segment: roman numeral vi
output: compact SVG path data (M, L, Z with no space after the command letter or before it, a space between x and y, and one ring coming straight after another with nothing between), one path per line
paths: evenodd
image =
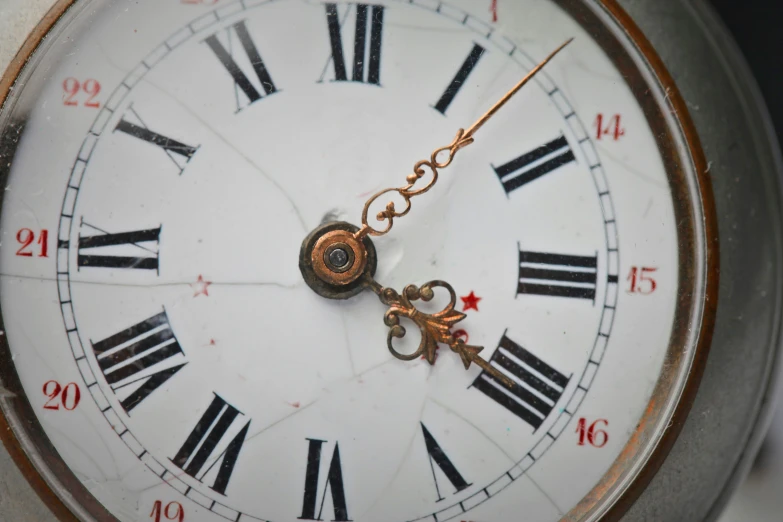
M320 521L328 489L331 493L334 515L333 522L351 522L348 515L340 457L339 444L336 443L325 482L323 495L316 518L316 510L322 449L326 441L315 439L308 439L309 445L302 513L299 519L304 520L316 520Z
M128 413L186 365L184 363L159 370L153 373L139 377L145 371L180 354L184 355L168 321L167 314L163 311L101 341L92 343L93 350L106 380L115 392L120 389L144 381L138 388L120 402Z
M472 386L529 424L535 429L539 428L561 397L570 379L510 339L504 334L497 349L489 361L496 367L506 370L515 383L511 389L496 381L492 375L483 372L477 377Z

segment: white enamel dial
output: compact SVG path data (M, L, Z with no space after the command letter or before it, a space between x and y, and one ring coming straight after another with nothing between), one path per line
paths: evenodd
M703 253L696 182L686 161L683 180L675 180L654 129L673 124L669 113L653 124L619 68L565 1L537 0L502 3L493 13L489 2L381 1L373 5L290 0L141 1L135 2L77 2L69 22L34 71L27 97L5 111L4 126L25 122L10 165L0 220L0 306L13 364L37 418L63 461L94 497L119 521L407 521L420 520L555 521L576 513L635 436L672 351L682 355L684 368L669 392L678 395L696 350L700 308L682 309L683 285L698 300L703 291ZM467 318L455 329L516 383L510 390L444 348L435 363L398 361L386 348L385 308L370 291L343 301L324 300L305 285L297 263L302 239L323 221L359 222L362 206L371 193L401 184L415 162L448 143L553 49L572 36L576 39L487 125L386 237L374 239L378 257L377 281L395 289L436 279L449 281ZM632 479L667 424L663 419L620 482L618 492ZM682 248L677 206L692 214L694 244ZM651 88L649 97L664 105L665 95ZM407 343L418 342L412 325Z

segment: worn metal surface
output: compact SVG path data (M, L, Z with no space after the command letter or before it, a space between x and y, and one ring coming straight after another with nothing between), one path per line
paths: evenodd
M777 366L782 267L779 161L754 90L744 79L747 75L728 38L700 0L620 0L656 47L688 103L710 164L720 222L722 279L715 341L700 392L681 436L658 475L624 520L631 521L713 521L747 468L763 427L770 394L770 383ZM10 460L5 450L0 447L0 520L37 521L54 520ZM53 2L49 0L0 0L0 67L4 68L30 29Z

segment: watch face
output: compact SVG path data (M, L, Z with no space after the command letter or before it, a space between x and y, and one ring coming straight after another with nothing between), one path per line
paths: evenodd
M672 93L620 22L617 8L594 2L535 0L503 2L392 0L368 4L285 0L75 1L22 73L1 114L4 191L2 195L0 281L6 380L19 398L3 407L19 439L54 492L79 518L144 522L296 521L596 520L607 514L644 472L695 379L707 325L709 192L695 172L702 158ZM369 289L343 300L326 299L306 284L298 263L303 239L321 224L343 220L360 226L364 201L384 188L401 186L415 164L476 120L548 54L571 37L575 39L480 129L474 138L386 236L373 238L377 259L376 282L390 289L442 279L455 289L455 311L466 315L448 334L458 346L479 346L483 365L465 365L446 343L432 356L400 361L386 346L411 354L421 339L413 320L402 319L408 335L399 340L383 322L387 307ZM435 287L435 300L422 308L432 313L444 307L449 293Z

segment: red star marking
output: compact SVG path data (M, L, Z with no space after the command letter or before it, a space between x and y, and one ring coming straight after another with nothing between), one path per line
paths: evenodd
M197 281L190 285L194 290L194 298L201 295L209 296L208 289L212 282L204 280L202 275L199 275Z
M463 311L467 311L473 309L471 310L479 311L478 307L478 303L483 299L476 296L472 290L469 295L464 297L459 297L463 302L464 308L463 306Z

